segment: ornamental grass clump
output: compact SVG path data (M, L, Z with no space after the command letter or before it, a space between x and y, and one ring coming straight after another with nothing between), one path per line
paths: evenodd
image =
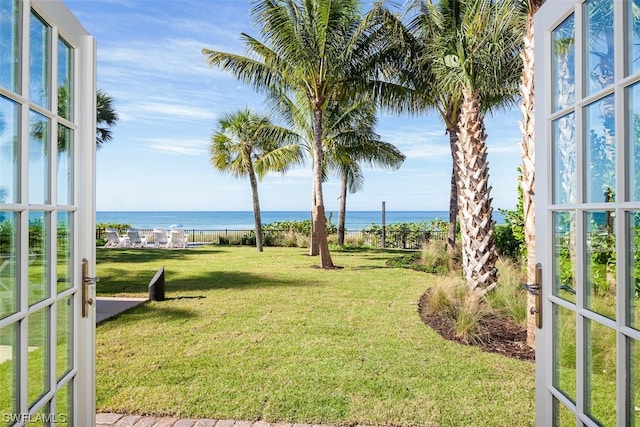
M488 340L488 332L483 321L493 313L486 300L471 292L461 276L453 273L446 276L439 276L434 286L430 288L421 306L422 315L440 317L455 337L466 344L480 344Z
M452 253L447 250L447 243L444 241L436 240L432 240L423 245L421 253L421 263L425 266L425 270L440 275L449 273L451 271L456 269L459 264L459 255L457 258L459 251Z
M456 336L466 343L473 344L483 344L489 340L489 332L485 326L484 321L492 312L485 300L479 298L468 292L458 301L457 308L458 308L455 320L455 328ZM465 285L463 289L469 289Z
M502 317L507 317L513 319L519 326L526 327L527 316L526 297L526 291L523 286L525 279L525 275L520 266L509 258L501 257L497 263L497 267L500 272L499 285L486 295L488 301L493 310Z

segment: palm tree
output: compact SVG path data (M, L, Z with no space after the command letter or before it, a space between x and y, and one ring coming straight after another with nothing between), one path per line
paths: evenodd
M218 121L217 130L212 137L210 148L211 162L214 168L237 177L249 176L252 194L257 250L263 252L263 244L262 227L258 191L258 181L271 171L284 171L291 165L300 161L301 157L298 143L285 143L295 140L297 135L287 129L273 125L268 117L254 113L248 109L243 109L231 114L225 114Z
M457 156L458 128L462 98L462 92L456 87L441 87L432 67L432 59L430 53L435 43L451 43L455 38L461 23L460 17L461 9L460 1L454 0L443 0L439 2L437 8L440 15L441 25L434 18L434 8L431 2L426 0L415 0L409 7L412 17L406 27L409 34L402 37L409 45L412 52L412 56L405 79L422 95L422 99L417 108L424 111L431 109L436 110L445 126L448 136L452 160L452 168L450 186L449 227L447 241L447 245L450 252L454 252L456 245L456 229L458 213L458 167ZM482 105L487 109L492 105ZM446 37L441 31L447 31Z
M354 193L362 189L364 182L364 175L360 166L360 162L391 169L398 169L406 158L394 145L380 140L380 136L374 132L377 120L375 104L369 94L364 93L344 102L332 102L328 104L325 114L323 136L323 149L325 153L322 177L322 183L328 179L328 170L332 170L341 181L340 204L338 218L338 244L343 245L344 241L347 192ZM269 99L275 112L279 113L289 126L296 129L311 156L313 156L313 124L306 113L309 108L307 98L290 99L281 93L271 95ZM317 255L317 245L310 244L310 255Z
M535 241L535 128L534 122L535 110L534 95L535 91L534 82L534 15L546 0L523 0L523 4L526 15L524 36L521 57L523 65L520 89L522 120L520 124L522 139L520 144L522 156L520 183L523 205L524 229L524 237L527 256L526 263L526 283L535 283L535 266L536 262L535 253L536 246ZM527 323L527 343L531 348L535 348L535 313L528 312ZM529 293L527 297L527 307L533 307L535 303L535 296Z
M498 274L495 264L497 257L493 236L493 225L487 156L486 138L483 113L486 105L507 105L515 101L521 69L521 61L519 57L523 27L521 10L513 0L461 0L446 2L451 6L459 8L459 26L455 33L447 32L448 21L440 9L432 5L428 5L433 22L439 30L430 54L432 70L440 86L451 92L458 91L462 94L457 145L459 216L461 229L463 256L463 271L469 286L477 295L481 295L496 287Z
M115 126L118 119L118 115L113 107L113 98L100 88L96 94L96 149L100 149L103 144L112 140L111 127ZM58 91L58 113L61 117L70 118L70 100L68 82L59 86ZM33 138L40 141L44 141L46 122L36 122L31 129L31 134ZM60 125L58 129L58 152L64 152L69 149L67 136L65 135L64 126Z
M370 165L393 169L399 168L406 157L392 144L381 140L379 135L375 133L376 117L376 109L370 97L363 96L353 102L345 108L342 104L336 103L327 109L327 116L324 145L327 156L328 167L334 170L341 181L341 186L338 222L338 245L344 245L346 213L347 192L354 193L362 189L364 184L364 175L359 163L365 162Z
M118 115L113 107L113 98L101 89L98 89L96 97L96 149L100 149L102 145L112 140L111 128L115 125L118 119Z
M318 243L321 268L334 268L328 246L322 185L324 151L323 147L324 115L328 103L347 99L357 92L373 86L378 88L376 94L382 98L391 99L394 86L384 84L384 79L379 80L376 67L385 45L379 45L362 24L360 2L356 0L262 0L253 2L254 6L251 12L260 29L264 43L244 33L242 37L246 44L251 57L203 49L203 53L210 66L217 66L234 74L240 80L266 92L299 93L307 99L313 123L313 186L312 240Z

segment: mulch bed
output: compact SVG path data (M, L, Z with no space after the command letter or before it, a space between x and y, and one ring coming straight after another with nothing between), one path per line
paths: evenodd
M479 343L471 344L465 342L456 336L453 321L449 318L442 316L426 313L423 308L425 303L429 297L429 290L422 295L418 305L418 310L421 318L424 323L438 333L445 339L458 342L463 345L472 345L479 346L484 351L501 354L505 356L527 361L535 361L535 351L530 348L526 345L526 330L510 319L502 318L495 316L488 317L483 320L483 326L485 338Z

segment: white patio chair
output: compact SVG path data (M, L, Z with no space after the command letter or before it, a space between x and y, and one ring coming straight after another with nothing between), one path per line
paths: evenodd
M124 247L125 245L125 239L120 237L119 236L117 231L112 229L106 229L105 232L107 239L107 241L104 247L107 248Z
M159 248L161 248L159 247L165 248L169 247L169 241L166 230L164 229L155 229L152 231L155 240L154 247Z
M147 243L146 238L141 236L138 230L129 230L127 233L129 239L129 243L130 247L137 248L139 248L146 247Z
M187 246L188 236L183 229L179 228L172 228L171 231L171 238L170 243L171 247L175 248L179 247L186 248Z

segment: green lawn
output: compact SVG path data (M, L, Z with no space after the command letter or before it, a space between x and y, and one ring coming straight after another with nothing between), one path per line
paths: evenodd
M184 250L136 250L98 249L98 294L106 295L146 296L148 281L156 270L165 265L168 301L150 302L97 327L97 399L98 411L197 417L314 423L464 426L525 426L534 424L534 365L449 342L422 324L417 313L417 300L433 280L431 276L411 270L385 267L385 260L400 254L375 250L331 253L336 264L345 267L327 272L314 267L319 260L306 256L304 248L266 248L262 254L249 247L209 246Z

